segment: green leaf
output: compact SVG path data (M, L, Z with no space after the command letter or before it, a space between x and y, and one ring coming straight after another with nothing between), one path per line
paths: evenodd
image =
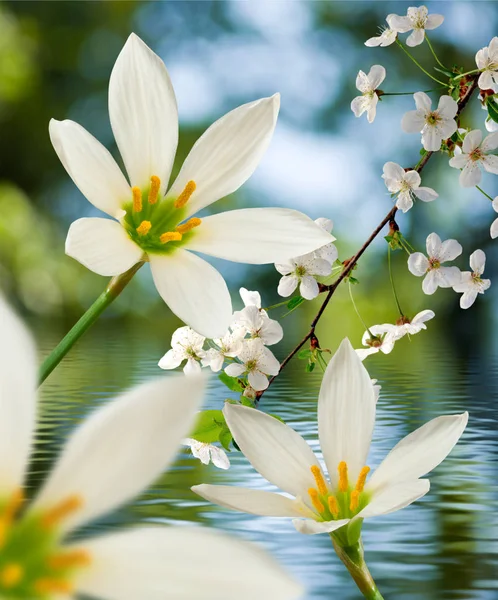
M491 96L487 98L487 104L488 114L491 120L498 123L498 104L496 104L494 100L494 96Z
M192 432L189 436L190 437L200 442L211 443L218 441L221 430L227 428L226 422L223 414L221 410L207 410L200 412L197 419Z
M299 351L298 356L297 354L298 359L308 359L311 355L312 357L312 352L310 349L306 348Z
M218 376L219 380L225 385L232 391L237 392L241 392L245 389L241 384L237 378L229 376L225 372L221 372Z
M359 284L359 280L353 277L349 277L349 282L352 284Z
M219 436L219 441L224 448L229 451L230 449L230 444L232 441L232 435L229 429L225 428L220 431Z
M314 362L309 362L306 366L306 372L312 372L314 370L316 363Z
M306 300L302 297L300 296L296 296L292 298L291 298L287 304L287 308L291 310L298 307L301 304Z

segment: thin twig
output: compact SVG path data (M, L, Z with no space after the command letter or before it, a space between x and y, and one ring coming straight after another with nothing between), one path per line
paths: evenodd
M310 325L310 329L297 345L286 357L281 363L279 373L269 380L269 388L285 367L304 345L308 340L315 336L315 329L326 308L333 296L340 283L349 276L363 254L377 236L389 222L394 219L398 209L395 205L382 220L356 254L349 260L345 261L343 270L336 281L329 285L320 285L320 292L326 292L326 296L321 305L316 315ZM466 106L477 86L477 78L474 78L461 97L457 114L455 118L458 118ZM429 160L435 152L427 151L414 169L419 173L423 170ZM258 400L259 400L266 390L258 393Z

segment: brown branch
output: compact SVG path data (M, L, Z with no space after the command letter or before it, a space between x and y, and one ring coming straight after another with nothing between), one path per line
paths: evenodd
M390 221L394 219L398 209L395 205L382 220L359 250L352 258L345 262L344 267L337 280L328 286L324 285L320 285L320 291L327 293L316 315L310 325L310 330L286 357L281 363L279 373L269 380L269 387L274 381L290 361L304 345L306 342L315 336L315 329L327 306L341 282L348 277L366 250L382 230ZM461 84L461 88L459 104L456 119L459 119L461 113L465 108L470 98L477 87L477 77L473 77ZM427 151L414 169L414 170L420 173L424 168L434 153L431 151ZM259 392L257 398L259 400L266 390Z

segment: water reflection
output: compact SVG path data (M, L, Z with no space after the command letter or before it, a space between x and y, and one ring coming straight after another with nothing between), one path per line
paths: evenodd
M367 522L363 530L369 565L385 598L437 600L443 599L490 600L498 597L498 534L498 455L496 402L498 385L498 357L469 357L466 361L446 348L434 329L395 350L391 356L369 359L369 371L383 386L369 464L375 467L400 438L435 416L469 410L471 415L468 428L452 454L434 473L430 494L408 509ZM123 525L150 522L196 523L220 528L262 544L290 569L307 586L309 599L337 597L346 600L358 598L358 594L334 554L328 536L304 536L296 532L288 520L257 517L231 512L205 502L190 491L190 486L202 482L246 486L265 490L271 488L237 452L231 453L232 468L227 472L205 467L184 451L170 470L135 502L89 527L93 532L113 529ZM151 330L137 330L109 326L91 332L43 387L38 440L31 469L30 486L33 492L49 468L63 440L88 411L130 385L160 374L155 364L165 349L165 337ZM304 376L299 362L265 396L262 408L280 415L317 449L316 402L321 378L319 372ZM220 407L227 393L214 377L210 383L207 407ZM40 347L45 353L59 337L53 333L39 332ZM280 357L286 351L277 348Z

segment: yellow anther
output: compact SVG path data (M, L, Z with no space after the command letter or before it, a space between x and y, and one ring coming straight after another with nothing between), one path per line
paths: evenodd
M201 224L201 219L196 217L193 217L186 222L180 225L175 228L178 233L184 234L193 229L197 227Z
M73 495L62 501L44 514L42 520L43 527L51 528L60 524L67 517L78 510L83 506L83 501L81 497L76 495Z
M314 488L309 488L308 493L310 497L312 503L314 507L317 511L320 514L324 512L325 508L323 504L320 500L318 496L318 491Z
M328 506L329 510L334 518L337 518L340 512L339 507L337 500L334 496L329 496L328 499Z
M136 212L141 212L142 210L142 194L140 188L135 186L136 187L132 187L133 203L133 211Z
M148 197L148 202L152 205L156 203L158 198L159 191L161 183L160 178L154 175L151 178L151 184Z
M324 495L328 492L327 486L320 468L318 465L313 465L310 469L314 477L318 491L320 495Z
M342 492L346 492L349 486L348 479L348 470L347 465L345 461L341 461L338 466L339 480L339 490Z
M150 230L152 226L151 222L149 221L145 221L145 220L141 222L141 223L136 229L137 233L142 236L143 236L147 235Z
M0 582L4 588L12 588L16 586L21 580L23 576L24 572L23 568L19 564L15 563L11 563L4 566L1 571L0 576Z
M182 234L178 232L174 231L176 232L169 232L163 233L160 237L160 241L164 244L165 244L171 241L180 241L182 238Z
M80 566L88 566L91 562L91 556L86 550L74 550L54 555L48 559L48 566L53 569L57 570L62 569L68 569Z
M355 490L351 492L350 503L350 507L349 507L351 511L355 511L358 509L359 503L360 492L359 492Z
M65 580L52 578L41 578L34 583L34 588L37 593L45 595L46 594L71 594L74 590L74 586L69 582Z
M195 181L191 180L186 184L184 189L180 195L179 195L174 204L175 208L182 208L188 201L196 189L196 185Z
M367 476L370 471L370 467L366 466L365 466L361 469L355 488L355 490L360 493L363 491L366 481Z

